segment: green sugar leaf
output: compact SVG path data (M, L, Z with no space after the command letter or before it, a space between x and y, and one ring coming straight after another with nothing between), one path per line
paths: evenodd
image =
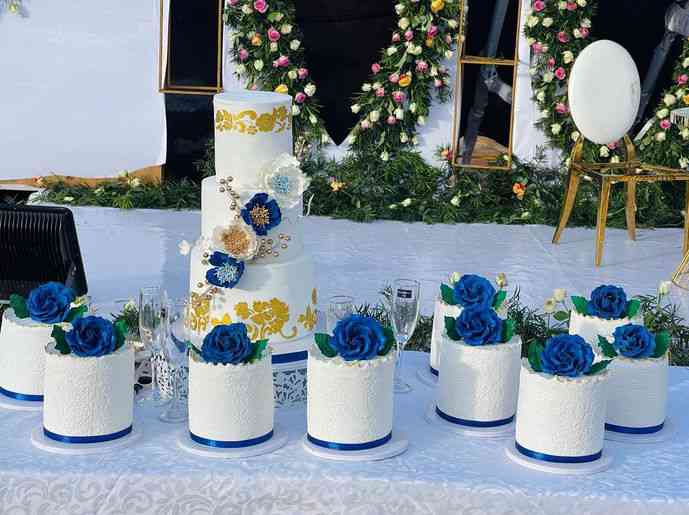
M499 290L495 295L493 300L493 304L492 307L496 310L497 310L501 307L505 300L507 294L505 290Z
M198 356L201 356L202 355L201 350L196 347L191 341L187 341L187 348L191 353L191 351L196 352Z
M588 311L588 301L584 297L578 296L571 296L571 300L575 308L578 313L583 315L587 315Z
M449 305L456 305L454 297L454 293L453 289L449 286L445 284L441 284L441 297L444 302Z
M383 356L387 355L396 343L395 340L393 331L389 327L384 327L383 329L385 336L385 344L382 349L378 353L378 355Z
M569 313L565 311L558 311L554 313L553 317L559 322L564 322L568 320L569 318Z
M446 316L444 320L445 322L445 328L447 336L451 339L458 342L461 338L457 332L455 326L455 319L451 317Z
M599 347L604 355L609 358L615 358L618 354L611 343L605 338L599 335L598 338Z
M665 331L661 331L655 335L655 339L656 345L653 357L658 358L663 356L668 351L670 344L671 338L669 333Z
M542 344L537 342L532 342L529 347L528 354L528 360L531 367L535 372L542 372L541 357L541 353L543 352L544 348Z
M502 337L502 342L509 342L514 335L515 329L515 322L510 319L506 319L503 324Z
M53 329L51 333L51 337L55 340L56 344L55 348L59 352L64 355L72 353L71 352L70 348L66 341L65 332L63 328L59 326L53 326Z
M260 360L268 344L268 339L263 339L253 343L253 351L250 360L251 362Z
M128 329L126 322L123 320L119 320L113 324L114 326L114 330L116 338L116 343L115 350L120 349L124 345L126 341L126 337Z
M322 333L315 333L315 342L318 347L323 355L329 358L337 357L337 352L330 344L330 336L326 334Z
M638 299L634 299L629 301L628 300L627 309L627 314L628 318L632 318L636 316L638 314L641 304L639 300Z
M65 322L71 323L85 314L88 310L88 306L84 305L80 305L71 309L66 317Z
M24 319L29 318L30 315L26 306L26 302L25 298L19 295L15 294L10 294L10 305L14 311L15 315L20 319Z
M613 361L610 359L608 360L603 360L599 362L593 364L589 370L585 375L594 375L601 372L607 368L607 366Z

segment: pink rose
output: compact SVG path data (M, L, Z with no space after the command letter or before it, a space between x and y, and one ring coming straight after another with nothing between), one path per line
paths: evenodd
M369 128L370 128L370 123L368 119L365 119L361 121L361 128L365 130Z
M371 70L375 75L375 73L379 73L381 69L381 67L379 63L373 63L371 66Z
M545 2L542 0L536 0L533 5L534 10L537 12L541 12L545 7Z
M547 61L547 65L549 69L553 69L555 66L556 61L555 61L554 57L550 57Z
M577 3L573 1L568 1L566 5L567 10L572 11L576 10L577 8Z
M432 25L428 28L427 32L427 36L433 38L431 37L435 37L438 33L439 30L437 26L433 25Z
M300 68L297 70L298 78L304 80L308 75L309 74L308 69L304 68Z
M434 81L434 85L436 88L440 88L443 87L444 83L442 79L436 78Z
M555 70L555 76L556 76L558 80L562 80L566 77L566 73L563 67L560 67Z
M413 31L409 29L405 31L404 36L406 41L410 41L413 39L414 35Z
M687 74L683 74L677 77L677 82L679 85L683 85L687 83L689 81L689 77Z
M285 67L289 65L289 59L287 56L281 55L277 60L278 66L281 67Z
M615 150L617 148L618 144L617 142L615 142L607 144L607 147L611 150Z
M254 0L253 6L256 11L262 14L266 12L268 8L268 3L264 0Z
M388 80L392 83L398 83L400 78L398 73L393 73L389 75Z
M562 31L561 31L557 33L557 38L560 43L565 43L569 42L569 37L566 32Z
M562 103L557 103L555 107L556 112L560 114L566 114L570 111L569 110L566 104Z
M306 94L302 92L298 92L294 97L295 101L296 102L300 104L304 102L306 99Z
M543 49L543 45L539 42L534 42L531 47L534 54L538 54L542 53Z
M242 48L241 48L238 53L238 54L240 61L244 61L249 57L249 53L246 49Z
M418 60L417 62L416 60L416 71L420 73L424 73L428 71L429 66L426 62L422 60Z
M667 118L660 121L660 127L664 130L666 130L670 128L671 127L671 123L669 119L668 120Z
M376 89L375 94L377 97L384 97L385 95L385 89L382 87Z
M399 34L395 32L392 36L392 42L399 42L401 39Z
M249 89L253 91L257 90L257 88L258 88L256 84L252 84Z
M581 37L585 39L586 38L589 36L590 32L588 28L586 27L580 27L580 31Z
M279 40L281 36L280 32L273 27L270 27L267 32L267 36L270 41L272 42L276 42Z
M395 116L394 115L390 115L389 117L388 115L387 121L388 125L395 125L397 122L397 120Z
M392 97L395 102L399 104L403 103L405 99L405 95L404 92L397 90L399 91L395 91L392 93Z
M228 0L227 3L229 6L233 6L237 4L239 0Z

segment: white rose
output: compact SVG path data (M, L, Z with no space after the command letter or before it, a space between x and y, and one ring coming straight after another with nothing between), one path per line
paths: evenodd
M413 136L411 140L411 142L413 145L417 145L418 144L418 140L416 136Z
M381 161L388 161L389 159L389 155L387 151L385 151L380 154Z
M538 101L541 102L545 101L545 92L542 90L540 90L537 94L536 96Z
M389 56L393 55L397 52L397 48L394 46L390 46L392 47L388 47L387 51L387 55Z
M312 83L310 83L306 85L304 89L304 93L310 97L314 95L316 91L316 86Z
M288 72L288 76L291 80L295 80L297 78L298 74L296 70L293 69Z
M448 25L449 27L454 29L457 28L458 24L458 23L456 20L452 19L448 21Z
M585 0L577 0L577 4L582 7L585 7L587 5L587 1Z
M619 156L614 156L610 159L610 163L619 163L620 161L620 160Z
M580 133L577 131L573 131L570 136L573 141L578 141L580 137Z
M547 83L551 83L554 78L554 76L553 72L545 72L543 75L543 81Z
M559 288L554 290L553 295L553 300L554 298L557 302L561 302L565 300L567 294L565 289Z
M299 49L301 44L300 40L295 40L297 39L290 41L290 46L291 50L295 50L295 51Z
M405 143L408 142L408 136L406 133L402 132L400 135L400 141L401 143Z
M409 109L411 113L416 113L417 107L416 103L412 102L409 106Z
M582 37L582 36L581 32L579 28L575 28L573 31L573 34L574 38L579 39Z
M666 140L666 135L665 131L663 131L656 134L655 139L658 142L662 142Z
M359 113L360 109L360 106L357 104L355 104L351 106L351 111L355 114Z
M433 65L432 67L431 65L430 76L435 77L438 75L438 69L437 67Z
M573 52L569 51L565 51L564 53L563 51L563 59L565 64L568 64L574 61L574 56Z
M399 20L398 25L400 29L405 30L409 27L410 23L409 19L406 17L404 17Z
M405 5L400 3L395 5L395 10L398 15L400 15L405 9Z
M677 101L677 99L674 95L670 94L666 94L663 99L663 101L666 106L670 106L674 105Z
M534 45L532 44L536 42L535 38L529 37L527 39L526 37L526 42L528 46Z
M401 108L397 108L394 113L395 117L399 120L403 120L404 116L404 110Z
M554 21L552 18L548 17L547 17L545 18L544 18L542 23L545 28L549 27L553 25Z
M556 135L560 133L561 129L561 125L556 123L554 124L552 124L550 128L553 135Z
M271 42L270 45L270 51L274 53L278 51L278 43L276 42Z
M666 118L669 114L669 110L665 108L663 108L656 113L657 118L662 119Z
M379 82L375 82L374 84L373 82L372 89L374 89L375 90L380 88L381 87L381 83Z
M565 10L567 7L567 2L565 1L560 1L558 5L558 8L561 10Z
M678 161L680 168L685 169L689 168L689 159L685 158L686 157L681 157Z
M417 119L417 123L422 126L426 125L425 124L425 120L424 116L419 116Z
M259 59L260 60L255 60L253 64L255 69L255 70L259 71L262 70L264 65L263 61Z
M301 109L300 108L297 104L293 104L292 109L292 114L296 116L297 116L301 113Z
M235 71L237 74L241 74L245 73L246 69L245 65L240 63L235 67Z
M330 141L330 139L327 133L323 133L321 136L321 142L324 144L328 144Z
M581 22L581 26L587 28L591 28L592 24L591 20L588 18L583 18Z
M309 120L311 124L315 125L317 122L317 117L313 114L309 116Z
M609 148L606 146L601 146L599 150L599 156L602 157L608 157L609 155Z
M380 117L380 113L378 110L374 110L369 113L369 117L372 123L373 121L374 123L378 121Z
M70 196L65 196L64 198L63 196L63 201L69 203L74 201L74 197Z
M292 31L292 25L288 24L283 24L280 29L280 32L285 35L290 34Z
M689 139L689 128L684 128L680 133L684 140L685 138L685 140Z
M362 91L367 92L371 90L371 85L368 83L364 83L362 86Z
M405 207L409 207L412 203L412 199L411 198L407 198L401 202L401 205Z
M250 15L254 12L249 4L244 4L241 9L244 14Z
M685 58L682 65L683 65L684 69L685 68L689 67L689 57L687 58Z
M529 16L527 19L527 26L531 28L532 28L538 25L540 21L540 19L538 17L534 16Z
M458 207L460 203L460 197L457 195L456 195L451 198L450 202L453 206ZM460 278L456 279L459 280L459 279ZM454 277L454 274L453 275Z

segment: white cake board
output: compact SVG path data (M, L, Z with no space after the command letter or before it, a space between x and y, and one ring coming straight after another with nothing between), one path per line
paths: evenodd
M601 458L595 461L584 463L560 463L548 462L527 457L516 450L514 441L511 441L506 444L505 449L506 454L511 460L520 465L531 469L554 474L565 475L587 475L604 471L609 468L613 460L604 450Z
M393 430L392 437L387 443L376 448L356 451L344 451L327 448L315 445L308 440L307 435L303 436L303 446L306 451L320 458L340 461L359 462L384 460L402 454L407 450L409 443L405 433Z
M515 432L515 422L495 427L472 427L455 424L440 417L435 410L436 405L433 401L429 405L425 413L425 418L427 422L438 429L468 436L489 439L498 439L511 438Z
M208 458L235 459L245 458L268 454L281 448L287 443L288 437L287 433L282 431L277 427L275 427L273 436L265 442L247 447L239 448L217 448L199 444L190 438L188 426L178 434L177 445L183 450L192 454Z
M606 430L604 438L607 440L625 443L636 443L640 444L649 443L657 443L665 441L671 438L675 432L675 426L669 418L665 422L663 427L659 432L648 434L631 434L615 432Z
M417 369L416 375L420 382L427 386L432 387L436 387L438 383L438 376L434 375L430 370L429 366L425 362L424 365Z
M46 437L43 431L43 427L39 426L34 429L31 434L31 443L38 449L48 452L66 455L87 455L107 453L122 449L131 446L135 441L139 439L142 433L138 426L134 426L131 432L127 435L118 439L105 442L72 444L57 441Z
M0 408L17 411L41 411L43 407L43 401L27 401L15 399L6 396L0 393Z

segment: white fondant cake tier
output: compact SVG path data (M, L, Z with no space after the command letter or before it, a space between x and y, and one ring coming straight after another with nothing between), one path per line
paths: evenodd
M23 319L17 318L13 309L9 308L3 314L0 332L0 387L9 392L26 395L39 396L43 395L44 383L45 347L54 340L50 337L54 326L38 323L29 318Z
M395 362L395 355L393 351L384 356L365 361L346 361L339 357L326 358L315 345L309 349L307 380L307 415L308 433L311 437L328 442L348 444L360 444L372 442L383 438L392 432L393 408L393 378Z
M61 355L51 343L46 349L44 406L43 407L43 425L45 429L62 436L99 436L108 435L122 431L130 427L133 419L134 372L134 349L128 344L111 354L99 357L80 357L73 354Z
M594 455L602 450L603 446L607 391L609 378L608 370L595 375L571 378L534 372L526 359L522 359L519 394L516 422L516 443L531 451L561 457L584 457Z
M598 317L580 314L575 310L571 310L570 314L569 329L569 334L574 335L578 335L591 344L595 351L599 353L598 336L602 336L606 338L611 337L616 328L631 323L642 324L641 317L614 319L609 320Z
M228 365L206 363L195 352L191 352L189 358L189 394L188 398L189 420L189 430L198 437L226 442L237 442L261 437L273 430L274 416L274 404L273 381L270 350L266 350L262 359L250 364Z
M437 372L439 369L439 351L445 330L444 319L448 316L455 318L461 313L462 308L458 305L454 306L446 303L440 298L437 298L435 304L434 316L431 339L430 362L430 367Z
M202 249L196 245L191 253L190 289L193 293L191 316L187 325L198 334L205 335L218 323L242 322L246 324L251 340L269 338L275 355L306 350L302 339L312 334L316 324L317 295L312 263L310 257L303 255L289 262L269 264L248 264L240 281L233 289L220 288L220 292L205 300L199 296L204 290L197 285L203 282L210 266L202 265Z
M214 96L215 144L215 170L218 177L233 177L233 187L240 192L244 189L258 187L257 182L259 171L283 152L292 155L292 117L291 110L292 100L290 96L271 92L247 91L238 90L221 93Z
M478 346L473 346L451 340L444 335L441 349L437 404L438 409L447 415L464 421L489 424L495 422L508 423L515 414L517 407L522 343L520 337L516 336L506 343Z
M631 359L619 356L609 365L610 372L606 423L624 427L637 429L650 428L660 425L665 422L668 392L668 359L667 354L661 358Z
M266 236L259 236L258 240L272 240L271 253L256 259L250 263L256 263L260 264L285 262L294 259L303 253L303 236L301 220L302 214L302 205L300 201L297 206L290 208L280 206L282 218L278 226L270 230ZM221 193L218 189L217 177L213 176L202 180L202 236L210 241L215 227L225 227L234 221L235 214L230 210L231 202L226 193ZM238 203L240 208L256 194L264 190L244 190L239 192L241 197Z

